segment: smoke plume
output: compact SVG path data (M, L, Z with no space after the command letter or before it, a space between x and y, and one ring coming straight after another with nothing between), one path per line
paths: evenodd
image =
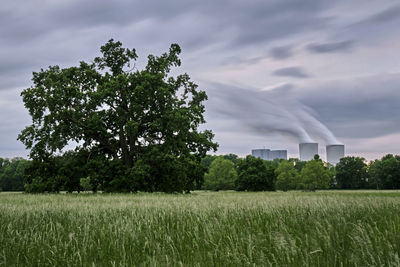
M213 112L224 116L224 118L229 119L262 135L273 133L279 133L289 135L295 137L300 143L315 142L311 136L317 136L321 138L328 144L339 144L333 133L312 114L312 110L302 104L291 96L292 87L289 85L284 85L271 90L265 91L244 89L220 84L214 87L219 89L208 91L209 99L206 107Z

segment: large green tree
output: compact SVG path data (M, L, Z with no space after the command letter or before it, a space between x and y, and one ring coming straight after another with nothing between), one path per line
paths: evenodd
M123 48L121 43L112 39L101 47L102 56L94 59L93 63L80 62L79 66L62 69L57 65L33 74L33 86L22 91L23 101L32 118L32 124L24 129L18 137L31 151L30 156L38 164L52 162L51 158L61 151L71 142L78 143L77 152L88 151L87 168L102 168L103 175L108 177L91 177L93 185L102 185L104 189L110 188L116 191L179 191L192 189L196 183L201 183L204 171L200 166L200 160L210 150L216 150L217 144L212 142L213 134L210 130L198 131L199 125L205 122L203 115L204 109L203 103L207 98L206 92L200 90L186 73L175 77L170 74L171 69L181 65L179 57L181 50L177 44L171 45L169 52L158 56L149 55L146 67L142 70L138 70L130 64L138 58L135 50ZM119 171L111 171L114 167Z

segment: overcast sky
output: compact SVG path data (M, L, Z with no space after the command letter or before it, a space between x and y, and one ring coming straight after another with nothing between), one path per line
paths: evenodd
M99 54L99 47L111 38L121 41L125 47L136 48L139 57L145 58L149 53L156 54L167 51L171 43L179 43L183 51L181 72L187 72L209 96L205 128L212 129L220 146L218 154L233 153L244 156L254 148L288 149L289 156L298 157L298 141L309 139L320 142L320 152L324 158L325 143L340 142L346 144L346 153L373 159L388 153L400 154L400 4L398 0L367 1L363 0L202 0L135 1L129 0L77 0L39 1L3 0L0 10L0 157L28 156L23 145L16 139L19 132L30 123L30 118L21 100L20 92L31 85L32 72L51 65L74 66L81 60L90 61Z

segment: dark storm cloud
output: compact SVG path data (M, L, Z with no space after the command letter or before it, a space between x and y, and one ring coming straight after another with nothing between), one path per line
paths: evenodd
M270 55L275 59L285 59L289 58L293 56L292 47L290 46L278 46L280 47L275 47L270 50Z
M95 1L87 1L71 1L40 4L34 1L28 2L23 6L15 4L15 8L0 11L4 16L0 19L3 25L11 25L11 27L3 27L1 31L4 42L16 43L22 41L34 40L50 33L69 29L98 28L102 26L109 26L111 31L117 27L125 27L146 20L153 20L162 24L176 20L175 26L179 26L179 17L186 15L192 15L193 19L191 22L192 30L205 35L200 39L205 39L209 42L215 42L218 37L216 33L229 32L231 36L226 41L229 46L239 46L247 44L254 44L321 27L326 26L328 19L321 16L320 12L327 6L326 2L313 0L298 1L292 0L279 0L255 2L250 4L246 1L180 1L176 0L168 1ZM152 28L153 33L157 35L157 28ZM169 31L177 31L173 26Z
M310 77L302 68L298 67L286 67L284 68L283 68L275 70L272 74L276 76L281 76L297 78L306 78Z
M353 47L354 43L353 41L347 40L345 41L338 42L324 43L313 43L308 45L307 47L308 51L315 53L325 53L340 52L347 51Z
M74 47L82 46L82 40L90 35L94 38L100 35L109 38L116 36L127 36L124 32L129 31L132 35L128 37L137 42L148 41L153 37L158 43L166 34L186 36L189 38L182 38L185 42L195 44L191 38L192 34L188 31L181 31L182 26L180 20L181 16L188 15L196 5L191 5L190 1L107 1L103 0L95 2L84 0L82 1L60 1L41 4L36 1L30 1L21 6L14 3L15 8L0 7L0 13L6 14L0 20L5 27L0 28L3 43L10 45L22 45L26 48L33 49L38 43L50 47L53 43L46 43L45 40L50 39L51 41L60 36L68 40L76 40ZM203 32L201 25L196 25L197 20L194 15L193 27L198 29L197 34ZM134 25L139 25L137 30L129 30ZM165 29L166 25L171 27Z
M217 44L232 51L250 46L256 46L286 37L326 26L328 19L319 14L328 4L321 1L307 0L300 2L293 0L278 0L254 2L250 4L246 1L231 0L213 1L178 0L164 1L129 1L125 0L111 1L101 0L97 1L81 0L79 1L29 1L22 4L16 1L0 6L0 23L8 27L0 27L0 34L5 53L0 55L2 59L0 76L12 74L0 83L1 91L10 86L19 86L18 82L10 76L26 76L20 80L26 80L30 73L54 64L75 65L80 60L90 60L96 55L100 45L112 37L121 40L129 40L139 52L147 53L142 48L159 51L162 43L162 50L172 42L178 42L188 54ZM239 64L255 64L266 57L265 52L260 56L238 58ZM273 53L277 57L288 56L282 49Z

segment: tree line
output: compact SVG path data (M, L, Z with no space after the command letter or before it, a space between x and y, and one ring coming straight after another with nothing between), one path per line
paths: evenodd
M367 163L363 157L343 157L336 166L327 164L317 157L310 161L300 161L296 159L267 161L250 156L242 158L232 154L222 156L206 155L201 161L201 171L205 174L201 178L196 180L194 189L212 190L216 191L223 190L251 191L298 190L306 190L311 191L323 189L400 189L400 156L388 154L380 159ZM73 151L70 151L61 156L54 157L50 163L37 165L37 161L27 160L22 158L4 159L0 158L0 191L51 192L65 191L69 192L78 191L133 192L133 186L118 170L118 165L105 167L99 162L86 161L88 154L82 155ZM41 181L47 181L44 183L32 183L32 179L37 179L38 176L42 177ZM164 183L173 182L173 176L170 180L164 181Z
M296 159L267 161L250 156L244 158L240 158L232 154L221 156L213 156L209 155L204 158L202 162L208 168L202 188L209 190L236 190L241 191L245 190L250 191L280 190L284 191L293 190L307 190L312 191L322 189L400 189L400 156L388 154L380 159L367 163L365 159L360 157L345 157L335 166L325 163L316 155L313 160L307 161L300 161Z

